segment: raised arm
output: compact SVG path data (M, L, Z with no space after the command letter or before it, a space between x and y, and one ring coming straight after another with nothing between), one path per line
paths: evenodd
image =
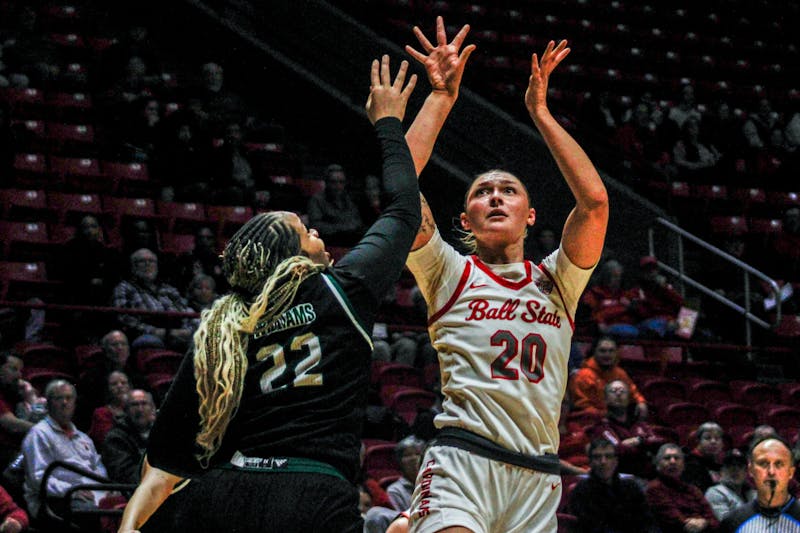
M593 267L600 258L605 238L609 212L607 191L597 171L584 151L553 117L547 106L546 99L549 76L554 69L571 51L563 39L557 46L551 40L540 60L535 52L532 56L529 84L525 96L525 104L532 119L545 141L576 201L576 205L568 216L562 234L562 247L573 264L583 268Z
M406 139L413 158L418 176L429 160L437 137L458 96L461 80L467 60L476 47L471 44L460 50L470 29L469 25L464 26L448 44L443 20L440 15L436 20L436 47L427 39L419 27L414 26L413 30L424 52L420 52L408 45L405 48L408 54L424 66L431 86L431 93L426 99L406 135Z
M460 50L470 29L469 25L463 26L450 43L448 43L443 19L439 16L436 20L436 47L427 39L419 27L412 28L422 48L423 53L410 46L405 47L407 53L424 66L431 86L431 91L406 134L406 139L413 158L416 172L418 177L429 160L436 140L458 96L461 81L467 60L476 47L473 43ZM425 199L421 195L422 224L411 250L416 250L428 242L433 235L436 228L432 213Z

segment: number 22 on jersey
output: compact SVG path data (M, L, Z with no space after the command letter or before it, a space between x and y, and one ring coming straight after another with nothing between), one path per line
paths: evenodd
M291 383L294 387L313 386L319 386L323 384L323 374L310 372L320 363L322 354L319 339L313 332L292 338L289 347L289 364L294 364L294 378ZM272 360L274 364L261 375L260 382L260 388L264 394L290 386L290 383L280 383L288 368L287 359L283 346L278 344L274 344L260 348L256 355L256 361Z

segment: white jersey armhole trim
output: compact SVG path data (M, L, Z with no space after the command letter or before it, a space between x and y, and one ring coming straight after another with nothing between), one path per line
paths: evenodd
M374 349L373 343L371 337L364 329L353 313L348 303L344 299L337 285L325 275L321 276L344 311L353 324L368 344L371 350Z

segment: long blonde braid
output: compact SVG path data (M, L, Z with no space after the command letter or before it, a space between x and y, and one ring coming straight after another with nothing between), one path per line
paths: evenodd
M234 291L217 300L212 307L202 313L200 325L194 336L195 349L194 368L199 404L200 428L195 440L203 451L196 456L203 467L207 467L209 461L219 448L228 426L237 411L241 399L248 362L246 357L249 335L260 321L269 323L283 313L290 305L301 283L310 276L322 270L325 266L313 263L309 258L300 255L299 236L285 221L286 213L269 213L258 215L249 221L231 238L223 254L223 269ZM248 296L258 294L253 299Z

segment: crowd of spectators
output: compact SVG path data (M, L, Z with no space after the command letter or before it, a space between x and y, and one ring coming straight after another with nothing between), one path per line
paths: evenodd
M195 229L193 250L171 256L162 251L158 233L164 230L155 220L87 215L79 219L74 236L64 246L53 275L65 282L67 303L133 310L108 320L77 312L70 321L85 342L99 342L103 350L97 365L83 369L76 384L55 380L42 389L47 403L46 417L31 385L21 378L23 359L6 350L0 359L0 458L4 467L22 456L23 484L0 492L0 531L18 531L28 526L28 516L10 500L16 489L24 489L22 505L36 518L39 509L38 490L44 468L53 460L73 460L92 472L121 483L136 483L140 461L157 406L152 385L137 365L135 353L152 348L183 352L189 345L198 314L228 289L219 258L223 232L207 224ZM132 24L118 42L98 55L97 78L64 70L57 48L42 35L35 9L22 5L1 26L3 61L0 65L0 87L27 88L78 87L97 95L98 125L104 136L89 154L144 164L155 186L151 200L297 210L333 247L350 247L381 210L380 181L365 175L363 192L357 195L343 166L331 163L316 177L325 182L323 189L307 198L271 179L269 155L251 145L283 142L283 129L251 108L226 82L224 66L209 60L198 68L197 83L176 86L142 25ZM581 303L594 344L571 377L565 414L583 412L597 419L581 430L589 444L585 456L588 468L562 463L569 472L586 472L569 492L565 510L576 516L582 531L594 531L598 525L618 531L711 531L736 504L752 501L757 491L745 474L748 455L726 444L726 428L711 420L693 429L693 444L681 446L659 432L657 412L619 362L617 342L633 339L675 340L683 299L658 270L656 257L640 257L638 274L628 281L622 261L612 257L604 261ZM675 105L665 106L648 94L620 109L607 93L586 104L585 119L613 137L625 159L619 170L625 175L694 183L725 183L788 191L795 187L800 139L800 114L787 108L777 112L765 98L749 113L733 113L729 101L698 105L692 84L684 84ZM424 440L408 433L429 434L435 401L416 425L398 422L396 457L399 470L391 482L363 479L363 513L378 532L407 507ZM423 369L434 363L425 332L411 329L376 334L375 360ZM37 145L7 103L0 102L0 185L12 185L14 155ZM800 210L794 207L783 212L782 233L774 240L774 253L791 258L800 245ZM538 261L558 247L557 230L541 226L531 238L529 255ZM53 495L87 480L76 474L52 478ZM407 297L408 311L420 326L425 314L411 288L396 300ZM103 495L79 492L70 505L94 509ZM791 310L793 294L780 304ZM731 252L745 241L731 242ZM428 386L437 393L435 376Z

